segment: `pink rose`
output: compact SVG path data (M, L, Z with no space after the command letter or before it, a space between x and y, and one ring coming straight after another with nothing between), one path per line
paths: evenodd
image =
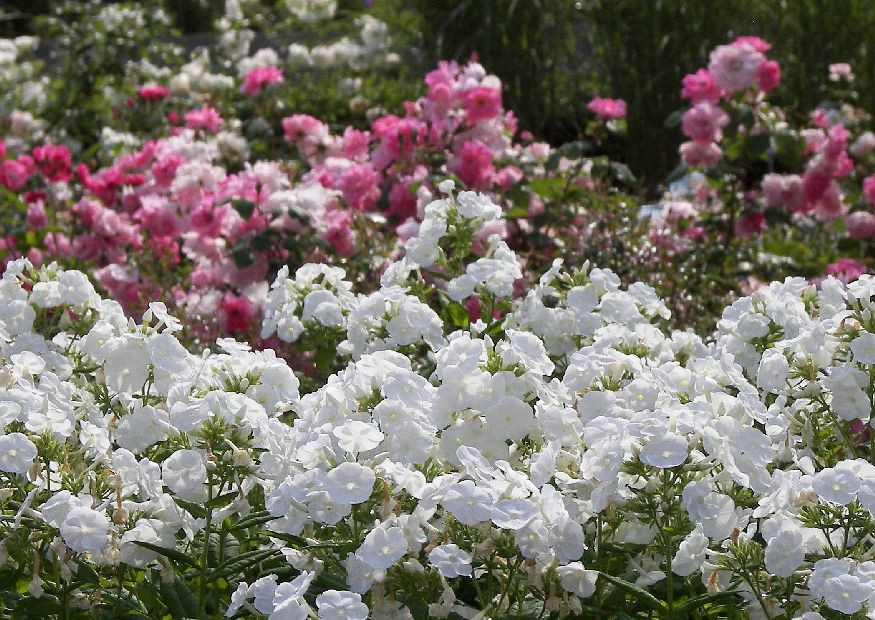
M612 99L596 96L587 104L587 109L599 117L607 119L617 119L624 118L627 113L627 107L625 101L621 99Z

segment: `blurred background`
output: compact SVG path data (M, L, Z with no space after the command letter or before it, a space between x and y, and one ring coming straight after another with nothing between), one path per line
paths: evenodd
M771 55L782 64L782 83L771 100L792 110L811 110L826 97L822 87L829 63L849 62L855 69L861 107L875 110L875 11L870 0L662 0L338 0L331 19L308 24L292 18L295 4L307 4L306 0L262 0L244 3L248 27L256 33L253 46L287 46L293 42L312 43L350 31L355 17L368 13L388 24L393 45L402 60L390 75L381 75L371 87L383 90L380 99L388 110L422 89L421 76L440 59L468 60L473 56L504 82L505 106L517 112L521 128L557 146L581 136L587 117L585 104L595 93L628 101L628 139L610 146L612 157L625 162L653 192L677 164L677 149L682 137L672 114L683 106L678 94L681 77L701 66L710 49L738 35L756 35L782 44ZM70 113L82 115L79 139L87 146L90 138L87 118L101 113L95 76L123 70L126 60L176 53L155 43L165 43L191 50L217 37L216 23L226 13L224 0L148 0L137 4L162 19L96 49L90 37L77 36L76 28L109 5L125 3L42 0L5 0L0 11L0 36L38 35L41 39L37 54L52 70L65 72L79 84L57 99L46 120L69 120ZM329 86L305 89L288 106L302 112L317 111L329 121L349 122Z

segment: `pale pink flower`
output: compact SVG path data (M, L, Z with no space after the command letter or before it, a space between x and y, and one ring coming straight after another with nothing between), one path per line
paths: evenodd
M722 108L706 101L697 104L691 108L683 115L681 127L684 134L695 142L705 143L718 142L723 138L722 129L729 123L729 117Z
M758 70L765 60L763 54L750 44L746 43L719 46L711 52L708 68L718 85L730 94L746 89L755 83Z

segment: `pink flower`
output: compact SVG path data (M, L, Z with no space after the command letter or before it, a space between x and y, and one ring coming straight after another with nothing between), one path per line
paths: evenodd
M495 171L492 162L492 151L484 144L478 140L469 140L463 144L456 157L448 162L447 169L458 176L469 188L482 191L487 189L491 185Z
M312 116L303 114L297 114L290 117L283 118L282 124L286 141L297 142L306 138L314 136L320 136L327 133L327 129L322 122Z
M863 180L862 189L863 194L865 198L871 205L875 205L875 174L874 174L867 177Z
M826 266L826 274L836 278L847 284L859 278L859 276L867 272L865 265L851 258L840 258L839 260Z
M765 217L763 212L742 215L735 224L735 234L740 238L747 239L765 230Z
M713 75L707 69L700 69L694 74L689 74L684 77L682 81L682 86L681 97L690 100L692 104L696 104L705 101L716 103L722 95L722 90L715 80Z
M815 216L822 221L835 221L847 212L847 206L843 202L843 196L840 188L836 182L831 181L826 190L815 204L813 211Z
M518 183L524 176L524 172L515 166L511 166L509 165L499 170L495 176L495 183L504 189L509 189Z
M468 121L473 124L478 122L491 120L500 114L502 110L502 97L500 89L485 87L487 86L477 86L464 92L462 96L462 102L467 115Z
M17 160L4 160L0 165L0 183L11 191L16 192L20 191L26 184L30 176L30 173L26 165Z
M180 154L173 153L155 162L151 170L153 177L158 185L164 188L169 187L171 183L174 179L178 168L184 162L184 158Z
M802 178L797 175L790 175L766 174L762 181L762 190L767 208L775 208L785 206L791 211L796 212L804 210L807 200Z
M748 45L757 51L764 54L770 50L772 46L768 42L757 36L738 36L731 45L740 46Z
M764 55L748 43L743 42L739 44L717 46L711 53L708 69L714 77L716 83L729 94L744 90L755 83L758 70L765 60Z
M51 182L66 181L71 178L72 161L70 153L67 147L62 145L58 145L46 144L33 149L33 159L42 174Z
M831 183L831 179L830 175L817 168L807 170L803 177L803 186L807 199L811 202L815 202L821 198L827 190Z
M167 98L170 96L170 92L167 87L160 85L144 85L137 89L137 94L141 100L153 102L162 100Z
M283 70L274 66L267 66L263 67L257 67L249 71L244 78L244 83L240 91L252 97L256 95L265 87L269 85L280 83L284 80Z
M829 80L834 82L843 81L852 82L855 78L851 65L847 63L835 63L829 65Z
M325 212L325 222L326 226L325 239L339 255L346 257L352 257L356 252L357 233L350 226L353 220L353 216L350 212L337 209L333 209Z
M226 293L220 306L219 313L219 318L220 326L226 331L233 334L245 332L249 330L255 313L255 309L252 303L246 297L234 295L230 293Z
M152 237L175 237L180 231L180 223L173 207L164 203L158 196L149 195L143 197L141 201L142 206L134 213L134 219L146 229Z
M343 137L343 156L353 160L366 160L369 154L370 133L366 131L361 131L357 130L352 127L348 127L344 130Z
M342 171L334 184L334 188L340 190L350 208L363 212L373 206L380 197L379 176L370 164L352 165Z
M719 162L722 158L723 153L719 146L712 142L707 143L699 142L686 142L681 145L679 151L684 162L687 166L698 167L707 167L712 166Z
M723 138L722 129L729 123L729 116L719 107L710 102L702 102L697 104L684 113L682 120L682 132L695 142L705 143L718 142Z
M607 119L619 119L625 117L627 113L627 107L625 101L621 99L612 99L596 96L587 104L587 109L599 117Z
M769 92L780 84L781 72L780 65L775 60L767 60L758 67L756 76L757 84L762 91Z
M216 109L210 107L206 107L196 110L191 110L185 113L186 126L191 129L202 129L210 133L215 133L219 131L223 124L223 120Z
M865 211L858 211L848 215L845 219L845 226L848 236L852 239L870 239L875 237L875 215Z
M44 203L41 201L27 203L27 222L31 230L37 230L45 227L48 223L48 219L45 212Z
M43 240L44 245L48 252L54 256L63 257L71 256L72 252L72 247L69 238L61 232L47 232Z
M810 114L812 123L815 127L822 128L826 128L829 124L829 115L826 109L821 108L817 108Z
M396 216L402 219L406 219L414 216L416 212L417 201L416 197L409 184L402 182L398 182L393 185L389 192L389 207L387 214Z

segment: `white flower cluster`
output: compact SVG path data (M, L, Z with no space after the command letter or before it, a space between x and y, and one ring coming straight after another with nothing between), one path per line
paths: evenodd
M875 471L870 422L875 384L875 278L866 276L848 287L829 279L818 288L799 278L773 284L726 308L713 342L658 327L669 313L650 288L636 283L623 291L615 274L588 266L565 274L557 263L496 327L477 322L455 330L413 290L421 290L428 270L445 269L446 282L471 275L488 290L515 260L509 249L457 266L449 249L497 214L488 199L463 193L431 204L419 235L376 292L357 296L339 268L307 264L292 278L283 270L270 293L264 332L291 341L337 328L353 361L302 397L298 380L283 360L228 339L198 356L186 351L175 335L183 326L155 302L139 324L125 319L117 303L100 299L82 274L12 263L0 284L0 413L1 547L14 553L22 526L47 532L45 555L68 575L80 564L146 570L192 554L199 571L216 570L232 584L227 616L243 611L275 618L411 618L414 604L431 617L512 615L532 605L558 615L599 613L582 600L604 592L689 588L703 597L729 591L742 599L750 616L813 618L863 612L875 618L875 576L871 534L875 529ZM231 532L241 537L249 522L265 529L238 557L272 558L270 571L229 574L209 565L210 545ZM471 595L470 581L499 586L481 599ZM472 275L471 266L492 259L483 278Z

